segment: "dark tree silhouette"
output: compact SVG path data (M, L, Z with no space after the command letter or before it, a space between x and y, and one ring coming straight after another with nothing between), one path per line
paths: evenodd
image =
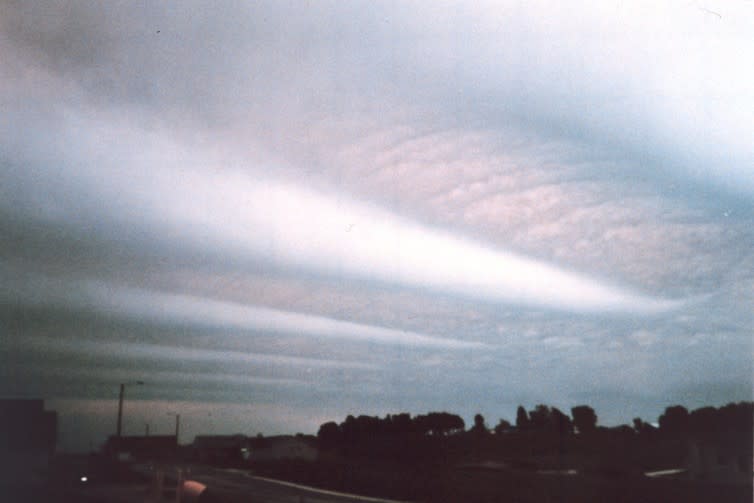
M516 428L521 431L528 429L530 425L529 417L526 411L523 406L519 405L517 409L516 422Z
M419 415L414 418L415 430L423 434L436 435L444 436L464 431L465 425L463 419L459 416L445 412L431 412L426 415Z
M651 424L646 422L644 422L641 418L637 417L633 419L633 427L635 431L639 436L647 438L651 438L651 436L655 434L657 428Z
M564 413L557 408L553 406L550 410L550 424L552 429L562 435L567 434L573 433L573 423L568 415Z
M358 430L356 424L356 418L352 415L349 414L346 418L344 422L340 424L341 438L342 442L349 443L353 443L358 437Z
M485 420L483 416L479 413L474 416L474 424L470 431L475 434L482 435L488 433L488 430L485 424Z
M406 413L400 413L402 414L397 414L390 417L390 431L396 434L405 435L414 432L414 425L412 420L410 414Z
M692 411L689 416L689 429L695 433L704 434L713 432L719 430L717 418L718 420L718 410L713 407L705 407Z
M571 408L571 414L573 418L573 423L578 432L583 434L595 431L597 423L597 416L594 409L586 405L580 405Z
M689 414L687 409L680 405L666 407L664 414L661 415L658 420L661 432L674 434L683 433L688 430L689 420Z
M549 429L551 422L550 420L551 416L550 408L546 405L540 404L535 407L535 409L529 412L529 425L532 430L543 431Z
M444 412L432 412L428 414L429 421L432 427L430 433L434 434L445 435L461 432L465 429L465 423L461 417L457 415Z
M363 415L359 415L354 422L355 431L358 438L373 437L379 435L381 432L382 421L377 417Z
M619 436L625 438L630 438L636 435L635 429L630 426L626 424L620 425L608 428L607 429L611 434L615 436Z
M361 415L357 416L350 415L339 425L333 422L326 423L320 426L318 436L323 445L333 445L334 443L351 444L386 436L427 435L437 435L442 436L464 432L465 427L464 421L460 416L445 412L431 412L425 415L419 415L413 418L407 412L394 415L387 414L384 419L374 416Z
M325 455L301 478L320 477L335 488L363 487L365 494L374 488L399 487L398 493L384 495L408 500L433 501L447 488L455 493L442 501L567 501L615 500L670 501L751 501L751 447L753 442L754 402L730 403L720 408L704 407L691 411L679 405L668 407L660 417L661 430L637 417L631 426L599 427L596 412L586 404L571 407L572 418L556 408L541 404L528 413L521 405L517 410L515 430L502 418L494 429L496 436L473 433L487 431L483 415L476 414L469 433L446 437L464 431L464 422L459 416L445 412L432 412L414 417L407 413L389 414L382 418L363 415L349 415L340 425L333 421L321 425L317 435ZM585 475L571 485L565 479L523 475L456 474L457 465L476 459L510 459L511 466L522 470L573 466ZM683 465L692 457L688 475L696 480L651 484L638 478L643 471ZM259 470L280 470L281 475L304 472L299 463L259 463ZM581 434L595 429L594 434L576 438L569 435L575 426ZM438 486L449 473L454 475L447 485ZM473 492L477 481L482 485L478 492ZM533 485L546 487L545 493ZM454 487L456 479L462 486Z
M557 408L548 406L543 404L538 404L533 411L529 411L529 428L535 431L546 432L555 432L562 434L571 433L573 430L573 425L569 416L565 414Z
M718 420L719 427L728 431L745 432L750 438L753 431L752 426L754 419L754 402L742 402L740 403L730 403L718 409Z
M335 422L331 421L321 425L317 434L318 440L323 447L331 447L337 445L341 440L341 431L338 425Z
M511 431L512 427L511 423L504 419L500 419L498 423L494 428L494 430L495 434L500 435L501 435L510 431Z

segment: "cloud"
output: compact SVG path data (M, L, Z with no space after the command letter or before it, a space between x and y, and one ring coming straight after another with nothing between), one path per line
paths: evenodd
M203 25L192 24L185 12L155 9L155 22L170 25L161 39L135 39L132 34L155 35L129 22L140 15L124 6L120 17L76 7L87 15L68 14L48 28L57 36L96 40L97 44L54 45L55 36L33 37L18 24L8 30L20 68L31 59L29 85L44 78L66 85L52 86L44 97L56 103L53 147L39 139L41 154L17 144L34 162L12 177L7 192L22 204L37 203L32 214L58 224L112 236L121 247L154 248L162 241L172 257L187 252L177 242L216 262L265 260L272 265L427 288L490 301L590 311L657 311L678 305L640 292L655 271L642 271L636 290L618 286L631 280L632 273L607 282L616 269L606 266L590 275L576 273L621 255L592 253L610 239L577 241L578 254L566 251L575 245L553 221L579 204L578 199L605 189L605 182L590 188L562 185L562 176L594 176L602 168L630 180L633 169L645 176L644 157L607 154L599 133L624 124L634 109L648 122L638 89L659 77L636 70L634 80L621 83L617 113L598 115L586 134L576 138L531 127L509 108L500 113L511 119L506 126L484 120L447 120L442 93L430 85L427 95L435 102L408 106L403 92L382 91L372 98L389 112L375 111L359 122L365 99L361 88L348 89L345 107L315 99L286 100L304 77L318 83L308 93L326 98L333 91L317 61L335 47L334 65L361 59L399 68L418 67L412 78L399 73L398 78L458 87L476 97L469 113L485 116L479 101L487 88L502 89L501 101L544 113L537 103L553 104L554 98L589 105L615 98L618 91L602 89L626 73L589 42L593 36L610 34L611 48L639 67L629 27L664 26L663 18L647 7L628 8L626 26L612 9L579 5L576 13L556 7L553 22L540 19L529 7L488 5L459 11L443 5L428 18L414 7L381 6L353 18L354 31L339 35L328 22L353 10L334 6L312 18L298 11L285 30L299 29L316 42L288 65L256 47L245 60L239 51L266 39L281 53L294 53L308 45L259 26L257 11L241 9L235 17L251 20L249 33L242 35L235 20L227 33L213 33L212 22L233 18L225 11L207 14ZM177 41L179 28L208 35L221 47L234 36L238 68L230 73L249 85L245 91L218 72L227 68L204 43L191 54L190 65L213 70L220 87L200 89L198 81L170 94L162 83L175 78L145 50L152 46L189 56ZM294 178L310 169L327 169L326 178L346 180L339 190L319 191L276 180ZM211 131L188 119L197 100L214 116L226 119L225 127ZM119 70L126 93L147 100L137 106L110 88L90 85L105 78L108 70ZM252 79L242 70L259 61L292 78L292 83L271 86L263 71ZM369 183L377 182L374 206L362 202L350 181L370 172ZM684 10L670 30L694 34L697 13ZM125 54L144 64L153 79L123 71ZM684 43L655 34L653 40L670 46L662 60L682 49ZM261 4L271 26L280 23L285 9ZM173 98L158 103L135 91L151 84L153 92ZM574 173L573 165L607 155L609 161ZM371 75L362 63L347 80L360 83ZM481 53L459 44L459 29L469 34ZM450 222L457 227L444 235L442 227L423 224L426 215L442 224ZM549 31L570 44L554 46L540 42ZM411 49L384 60L384 52L402 42ZM581 234L611 223L584 219ZM563 76L579 57L588 72ZM59 65L65 60L88 71L66 74ZM729 45L740 39L740 26L726 27ZM359 33L378 43L371 50L354 40ZM616 207L608 203L589 212L608 216ZM218 93L232 88L237 103L220 100ZM428 39L436 43L425 47L437 59L417 58ZM527 239L534 232L549 232L555 239ZM583 112L558 119L566 123L583 120ZM82 33L70 35L66 24L79 23ZM530 50L543 57L520 59L520 52ZM46 162L58 158L63 166L51 171ZM516 277L519 273L536 279L526 285ZM42 120L31 125L44 139ZM176 62L172 68L179 75L189 69ZM174 122L155 119L169 110ZM20 20L36 13L18 8ZM253 118L274 118L279 126ZM451 187L443 179L466 181ZM448 24L449 9L459 18ZM436 260L423 260L430 248ZM461 210L463 219L446 216ZM492 67L486 57L500 57ZM510 43L496 41L502 32ZM724 92L712 83L710 93ZM719 71L729 74L729 61ZM101 107L102 95L112 100ZM31 198L26 186L36 187Z
M43 366L25 366L21 368L13 368L12 375L17 378L24 377L23 385L28 386L31 382L42 379L55 380L62 384L71 382L88 383L90 388L96 386L100 388L109 385L114 388L118 383L129 382L139 379L148 379L150 386L159 386L158 394L179 391L197 395L207 391L231 391L246 390L253 386L274 387L306 387L311 385L310 381L302 379L260 376L247 373L220 372L204 373L195 371L171 371L150 369L149 373L140 368L128 367L110 367L106 370L102 368L73 368L69 365L57 366L48 364Z
M181 201L192 201L191 207L171 206L175 219L184 219L183 225L204 228L225 228L217 236L253 253L261 253L273 260L332 274L344 275L419 287L497 302L508 302L548 306L565 309L625 311L659 311L677 307L677 302L651 298L528 258L482 245L447 233L429 229L383 211L360 204L334 194L327 197L296 187L273 183L258 185L240 177L230 177L222 187L215 187L198 197L183 197ZM201 200L207 201L207 206L195 203ZM190 186L207 186L194 182Z
M227 328L249 332L263 332L301 334L325 338L350 339L380 344L455 349L484 348L485 344L472 341L430 336L408 331L385 328L324 317L198 297L190 295L141 290L94 282L88 282L76 285L68 283L63 290L52 281L38 278L33 288L17 288L13 285L1 294L12 303L59 307L92 312L117 319L122 318L146 321L150 323L201 327L206 329ZM187 356L192 355L191 350L175 350ZM211 357L210 353L203 353L203 357ZM240 358L252 358L249 354ZM233 354L227 354L228 358L233 358Z
M347 368L367 370L380 368L374 364L360 362L342 361L274 354L267 354L236 350L217 350L176 345L166 345L136 342L113 342L97 340L80 340L74 343L66 339L42 336L33 336L13 343L14 349L29 349L42 352L48 355L64 353L72 355L85 356L96 362L105 357L116 357L123 360L135 360L143 364L147 362L155 362L165 365L175 362L185 366L209 364L232 366L246 365L260 367L280 366L294 368ZM211 323L211 320L202 319L203 323Z
M631 4L580 2L566 6L544 1L521 4L474 5L448 24L440 22L449 9L437 8L428 21L425 16L408 30L418 34L426 29L441 41L430 49L435 58L410 52L418 66L424 58L432 61L426 83L435 83L426 94L435 100L458 105L449 110L466 120L495 127L511 123L544 137L590 146L592 154L632 163L643 175L662 181L667 175L684 186L693 181L697 192L706 184L750 199L754 186L754 178L748 168L752 163L747 130L751 128L754 72L741 69L737 54L754 47L745 22L754 13L747 3L718 3L723 20L712 20L695 5L679 1L667 2L660 6L640 1Z
M91 384L99 374L156 371L164 385L148 392L187 408L210 401L261 400L282 404L281 410L257 409L270 429L288 412L300 429L317 430L312 418L338 419L339 414L432 408L474 413L512 418L517 403L568 406L592 396L605 424L627 421L634 402L651 418L669 400L712 396L720 374L730 376L717 398L735 400L750 382L752 271L752 115L754 74L742 67L739 55L754 51L748 21L753 13L748 2L705 4L721 16L711 16L690 2L575 2L375 3L366 8L343 3L308 5L276 2L200 4L94 5L83 2L10 2L0 18L0 100L0 234L0 319L15 366L3 366L9 393L16 382L33 396L113 397L117 387ZM294 383L314 376L323 385L312 391ZM192 372L200 383L192 395L186 388ZM228 414L252 415L251 409L230 408Z
M279 266L299 268L329 275L341 275L434 290L494 302L509 302L588 311L662 311L678 306L677 302L652 298L538 261L422 225L338 193L324 194L272 180L256 180L240 170L224 169L222 177L190 166L148 169L137 157L126 170L101 165L66 168L60 186L47 181L52 208L46 210L47 218L66 226L93 229L106 236L138 236L141 242L149 235L159 244L176 246L180 241L195 249L239 262L262 259ZM151 148L162 148L160 156L179 147L159 142ZM180 157L190 157L189 152L181 152Z
M447 3L378 4L364 10L338 3L306 7L262 2L251 5L221 5L210 9L200 4L95 7L83 2L59 2L41 7L20 2L10 4L3 21L9 52L48 70L61 77L95 104L159 112L176 128L244 130L246 143L265 143L275 151L307 146L311 120L337 116L356 122L368 102L379 102L380 113L410 104L426 118L441 119L458 125L498 129L506 125L544 141L560 140L588 146L593 153L636 163L645 176L668 175L682 183L694 178L698 186L712 182L727 191L752 195L750 137L753 73L741 67L737 54L753 48L747 20L753 8L745 2L708 4L723 17L713 19L695 4L678 0L658 6L652 3L574 2L565 7L549 1L476 3L463 8Z

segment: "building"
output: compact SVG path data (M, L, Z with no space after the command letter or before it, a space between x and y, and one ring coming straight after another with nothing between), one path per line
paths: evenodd
M0 399L0 449L7 452L30 452L51 454L55 452L57 437L57 412L44 410L44 401L40 399Z
M310 461L315 461L318 456L318 450L314 445L315 441L314 437L306 437L302 435L295 436L289 435L267 437L259 438L252 440L249 452L247 458L249 462L257 462L276 461L288 459L292 459Z
M0 399L0 469L5 479L19 485L37 484L46 479L49 469L50 461L56 450L57 436L57 412L44 410L44 401L40 399Z
M109 437L103 449L105 454L111 457L122 461L143 460L164 460L176 457L178 447L175 435L158 435L156 436L113 436Z
M249 450L249 439L245 435L239 434L233 435L204 435L196 436L192 445L192 456L194 460L202 463L224 465L233 464L237 464L246 459L246 456Z
M316 438L312 437L286 435L266 437L258 436L253 439L241 434L235 435L212 435L196 436L192 446L192 458L198 462L216 465L236 465L246 462L261 462L291 459L313 461L318 458L318 451L315 446Z

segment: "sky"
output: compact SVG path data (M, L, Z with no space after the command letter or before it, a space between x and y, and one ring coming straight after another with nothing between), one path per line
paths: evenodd
M28 2L4 0L0 13L0 397L43 398L59 415L61 449L95 449L115 428L119 384L125 383L124 433L172 434L175 414L181 414L181 443L207 433L315 433L321 423L360 414L454 412L470 422L480 412L493 427L500 418L514 420L516 407L591 405L604 425L656 420L666 406L681 404L691 408L752 399L754 272L754 72L746 56L754 53L754 3L746 1L586 2L511 1L462 3L446 2Z

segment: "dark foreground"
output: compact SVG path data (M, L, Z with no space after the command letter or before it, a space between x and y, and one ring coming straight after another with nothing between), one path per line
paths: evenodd
M752 483L719 483L708 481L688 480L681 476L677 478L649 478L642 475L628 476L614 476L544 473L522 469L477 466L463 467L433 466L418 467L405 466L392 468L365 463L360 466L332 463L302 464L283 463L261 469L267 475L340 490L402 500L445 503L456 502L515 502L526 503L559 502L653 502L659 503L724 501L749 503L753 500Z
M328 458L315 462L293 461L259 464L252 469L224 468L168 462L159 467L166 477L160 499L153 499L154 466L121 464L98 456L62 456L52 463L47 479L35 484L14 484L12 480L3 480L0 501L37 502L126 503L152 501L175 501L175 483L178 468L191 471L187 477L208 486L199 501L213 503L267 502L272 503L344 503L370 500L341 494L350 493L388 500L434 502L510 502L529 503L552 502L717 502L753 502L752 484L690 480L681 475L676 478L650 478L640 475L542 473L525 466L485 465L452 465L441 459L425 463L386 463L378 461ZM297 483L297 485L276 483L264 477Z

